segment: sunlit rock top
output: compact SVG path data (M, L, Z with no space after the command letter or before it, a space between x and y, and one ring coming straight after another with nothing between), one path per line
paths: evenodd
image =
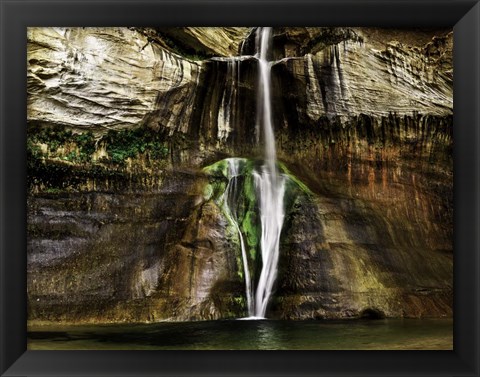
M253 55L255 40L255 28L211 28L189 27L182 28L28 28L27 63L28 119L30 123L65 126L78 130L90 129L97 133L147 124L173 132L188 133L195 119L204 119L210 112L209 119L224 119L216 113L222 106L200 109L206 92L213 93L209 106L226 98L225 103L247 103L241 99L229 99L238 92L247 97L256 95L251 59L237 61L235 71L239 78L248 71L249 80L236 83L242 90L231 90L224 72L232 72L230 59L240 54ZM282 91L273 94L275 102L280 97L296 98L296 111L307 116L313 124L322 116L348 116L362 114L381 116L391 113L399 115L416 113L448 116L453 113L453 80L452 57L453 35L447 31L396 31L392 29L360 28L274 28L272 80L281 80ZM195 128L213 127L232 130L234 126L229 124L215 125L209 123ZM217 58L215 65L208 63Z

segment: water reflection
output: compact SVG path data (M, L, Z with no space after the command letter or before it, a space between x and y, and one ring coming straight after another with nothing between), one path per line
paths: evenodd
M146 325L46 326L28 329L28 348L49 350L62 349L106 349L117 350L121 349L194 350L210 349L225 350L352 350L372 349L391 350L399 349L450 350L453 346L453 323L451 319L414 320L342 321L305 321L237 320L150 324Z
M286 349L282 337L282 331L275 327L271 321L259 321L257 331L257 335L258 349L268 350Z

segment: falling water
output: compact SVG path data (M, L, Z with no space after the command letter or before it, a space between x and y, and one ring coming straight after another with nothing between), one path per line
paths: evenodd
M238 218L236 209L241 193L241 187L237 182L240 176L239 169L239 165L242 159L234 158L228 158L228 179L229 179L224 196L224 206L231 221L234 225L239 237L241 247L246 291L247 304L249 317L254 315L254 304L252 296L253 292L251 286L251 281L246 250L243 236L238 222Z
M262 268L255 295L254 312L254 317L265 317L267 306L272 293L273 285L276 278L279 255L279 241L284 218L283 198L285 189L284 177L279 175L276 166L276 153L271 111L271 68L268 57L271 40L271 28L259 28L257 51L260 71L259 80L260 93L259 98L262 115L261 122L263 129L265 148L265 163L262 167L261 172L254 172L254 178L259 197L260 205L261 231L261 242Z
M229 138L232 131L237 127L238 117L238 105L237 105L239 93L240 71L241 62L243 57L231 57L227 58L223 57L224 58L212 58L211 61L221 62L226 65L227 69L225 88L222 95L222 99L217 118L217 139L225 142Z
M237 211L238 204L242 193L242 184L239 180L243 173L242 159L234 158L227 159L228 165L228 183L224 194L223 201L227 216L237 231L241 247L246 290L246 294L249 319L255 319L264 318L277 274L277 269L279 257L279 245L284 216L283 200L285 189L285 177L279 174L276 164L276 154L274 134L272 121L271 96L271 65L268 59L271 42L271 28L258 28L256 38L256 55L259 66L259 94L257 98L258 124L263 129L264 151L264 165L259 169L252 172L258 197L261 232L260 243L262 266L255 291L252 283L243 234L239 222ZM234 65L237 60L241 61L244 57L234 59L228 59L229 76L232 75L232 89L223 95L222 108L227 108L219 113L219 122L225 125L226 137L231 128L232 120L228 111L232 104L236 104L236 96L235 83L236 69Z

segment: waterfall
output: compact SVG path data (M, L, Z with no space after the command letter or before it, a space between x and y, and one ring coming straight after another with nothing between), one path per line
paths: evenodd
M283 200L285 188L285 182L284 177L279 175L276 165L276 153L271 110L271 66L268 60L271 41L271 28L258 28L257 43L257 55L259 63L259 107L262 112L261 123L263 130L265 149L265 162L260 172L254 171L253 173L260 203L261 235L260 245L262 260L262 269L255 294L254 317L265 317L267 306L272 293L273 285L276 280L279 255L279 245L284 216Z
M258 28L256 38L256 54L259 70L257 105L257 118L258 128L263 130L264 154L264 161L262 166L258 169L249 170L245 168L245 159L237 158L227 158L227 174L228 182L222 198L223 206L226 215L238 234L241 250L244 274L247 304L249 319L255 319L264 318L277 275L280 237L284 219L284 206L283 199L285 191L285 177L279 173L276 164L276 154L275 141L272 121L271 78L271 64L268 59L270 51L272 28ZM259 278L255 289L250 273L249 264L241 222L241 213L237 213L245 183L248 174L252 174L256 193L256 201L259 209L260 227L260 247L262 265ZM235 65L245 58L241 56L237 58L215 58L228 63L228 75L231 79L231 87L223 95L221 110L218 117L219 129L221 123L225 139L232 128L231 106L236 104L236 96L239 84L235 80L239 70Z
M223 200L226 213L230 220L233 224L238 234L240 242L242 255L245 283L247 303L249 317L254 315L254 302L252 297L253 293L251 285L251 280L247 256L244 239L238 221L237 211L236 211L238 200L239 202L242 187L237 182L240 176L240 172L239 165L242 160L237 158L228 158L228 178L229 180L225 191Z

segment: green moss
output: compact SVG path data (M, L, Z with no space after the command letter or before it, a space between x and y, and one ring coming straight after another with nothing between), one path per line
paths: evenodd
M28 128L27 138L31 140L29 141L46 144L48 148L48 151L52 153L57 151L60 146L71 140L73 134L71 130L66 129L64 126L50 127L43 127L33 126Z
M38 184L56 187L64 187L84 182L89 175L91 178L106 177L120 173L118 168L125 168L127 158L138 158L145 155L150 162L163 161L169 156L171 148L181 149L190 147L190 142L182 135L167 136L162 133L143 127L131 130L111 131L100 139L96 139L92 132L74 133L63 126L45 127L30 123L27 134L27 167L28 173L27 182L29 187ZM98 143L105 146L108 156L101 159L100 164L92 159ZM112 175L106 171L111 170Z
M163 133L157 132L145 127L140 128L116 131L110 131L98 141L107 146L106 147L107 152L111 161L118 164L124 164L127 158L134 158L141 154L146 154L150 159L157 160L165 159L168 155L169 151L169 144L174 138L167 138ZM91 162L92 156L96 149L96 140L92 132L88 131L80 134L75 134L61 126L44 128L35 126L29 127L27 139L32 144L46 144L49 151L54 157L60 147L70 143L76 147L77 151L68 153L63 159L72 162L80 162L84 163Z
M29 126L27 136L27 148L34 145L45 144L49 154L56 155L59 148L69 143L75 146L79 150L70 152L62 159L72 162L86 162L90 161L91 157L95 150L95 139L93 133L90 131L79 134L74 134L71 130L67 129L63 126L49 127Z
M228 180L228 159L224 159L217 162L213 164L207 166L203 168L203 171L207 174L213 177L219 178L220 177L227 178Z
M210 188L208 189L212 191L211 192L210 198L214 200L216 203L222 207L222 203L220 203L221 198L223 193L225 192L227 184L227 180L218 180L218 179L210 182L208 185Z
M124 164L127 158L134 158L141 154L145 154L154 160L158 160L165 159L169 153L169 147L167 138L162 133L156 132L148 128L142 127L141 128L116 131L109 131L106 136L101 140L105 143L107 152L112 162L119 164Z
M242 185L240 194L234 210L238 224L243 235L249 259L253 264L257 263L257 259L260 241L261 226L258 214L259 210L259 206L253 173L255 169L259 167L260 161L244 159L239 159L240 163L239 170L242 177L241 183ZM236 232L230 213L224 202L225 198L223 196L228 183L228 159L224 159L204 168L203 171L209 175L210 179L204 190L205 198L214 200L222 209L222 211ZM298 197L311 197L313 194L309 188L289 171L285 164L279 162L279 169L286 178L286 184L284 200L285 208L286 212L290 211ZM241 271L243 268L243 264L240 253L237 262ZM239 240L234 241L239 244Z
M47 188L45 192L47 193L54 194L58 194L62 192L63 191L58 188Z
M211 200L214 194L214 189L212 185L210 184L206 184L203 190L203 196L205 200Z
M247 176L244 182L243 192L246 200L251 203L255 202L257 198L256 188L255 185L254 178L252 174L253 172L253 167L252 169L246 172Z
M287 186L286 189L286 193L291 190L294 189L298 189L304 193L308 195L313 195L313 192L302 182L294 175L290 172L286 165L281 162L278 163L280 169L287 177L288 178L286 182Z
M242 296L238 296L240 297L234 297L232 298L235 303L240 306L245 306L245 298Z
M79 161L84 162L90 161L92 155L95 151L95 140L94 136L92 132L85 132L87 133L78 134L74 136L74 141L78 147L80 152L76 157Z
M254 261L257 259L257 251L259 248L261 227L258 214L259 209L258 208L257 195L253 176L252 174L254 166L251 163L249 167L250 172L244 182L243 193L243 197L246 202L245 211L243 214L241 224L241 228L246 237L246 241L250 258Z
M70 153L66 155L68 156L63 157L64 160L72 162L76 161L78 157L76 151L73 151L71 152Z
M209 177L209 182L204 189L205 197L216 202L220 207L229 224L228 233L233 232L232 240L238 245L238 252L236 256L238 275L242 280L244 279L243 262L238 234L230 210L235 211L234 215L244 238L250 272L253 280L261 263L260 253L261 227L259 212L259 205L253 172L261 166L261 161L240 159L239 171L240 176L237 180L237 185L241 185L240 192L235 208L231 209L226 205L224 195L228 182L228 158L217 162L202 169ZM295 204L303 200L308 200L314 195L309 188L289 171L284 164L279 163L279 169L286 179L285 186L284 204L287 219L289 213L294 210Z
M86 132L82 134L74 134L63 127L48 128L35 126L30 126L28 130L26 147L27 151L27 183L29 188L37 187L47 193L56 193L66 190L77 190L79 186L84 185L92 179L113 182L127 182L126 175L120 170L113 170L101 165L95 164L92 160L92 155L95 150L95 138L91 132ZM67 152L60 152L58 148L67 146ZM47 146L46 150L42 148L43 144Z
M259 244L259 236L260 230L258 217L256 213L250 210L246 212L246 213L241 224L241 231L245 234L246 242L249 248L250 253L252 258L255 259L255 252L256 248Z
M237 270L237 274L242 281L244 279L244 275L243 262L241 257L238 253L236 257Z

